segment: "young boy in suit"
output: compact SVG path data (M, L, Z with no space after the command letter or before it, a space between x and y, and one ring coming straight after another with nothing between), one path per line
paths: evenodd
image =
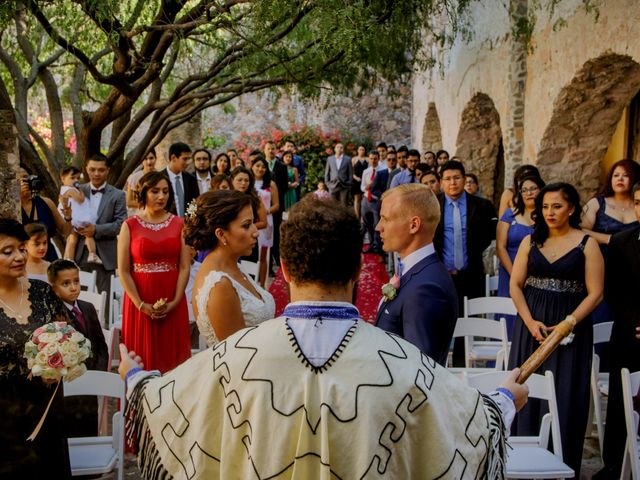
M79 267L71 260L59 259L50 264L47 271L49 282L57 296L62 300L69 311L69 317L74 321L72 325L90 341L92 354L85 363L88 370L107 370L108 356L108 351L97 312L92 304L78 299L81 290L80 286ZM98 413L96 398L78 397L65 399L65 410L71 422L67 422L69 437L92 436L97 435Z

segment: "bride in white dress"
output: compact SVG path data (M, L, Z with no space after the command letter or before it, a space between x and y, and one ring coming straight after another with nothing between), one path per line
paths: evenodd
M202 195L187 209L184 227L185 242L200 251L211 250L202 263L194 281L192 301L195 318L200 332L205 338L209 346L216 344L242 328L256 325L275 316L275 302L270 294L240 270L238 263L239 258L250 254L258 239L258 231L254 224L254 209L249 196L238 192L220 190L208 192Z

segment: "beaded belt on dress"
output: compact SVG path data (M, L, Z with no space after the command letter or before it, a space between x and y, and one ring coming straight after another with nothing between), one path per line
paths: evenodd
M177 270L177 265L173 263L165 262L155 262L151 263L133 263L133 271L139 273L158 273L172 271Z
M525 283L525 286L529 286L534 288L563 293L563 292L576 293L581 293L584 289L584 283L574 280L567 280L551 278L535 277L528 277Z

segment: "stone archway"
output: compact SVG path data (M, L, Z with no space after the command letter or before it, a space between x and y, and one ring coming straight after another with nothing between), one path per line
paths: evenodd
M640 65L629 56L614 54L606 54L585 63L570 83L561 90L555 101L552 117L544 133L537 159L537 164L546 181L564 181L572 183L579 191L584 201L596 193L600 185L600 163L604 156L623 111L640 89Z
M423 151L431 151L435 152L442 148L442 142L441 127L438 113L434 102L429 102L428 109L425 117L425 121L423 129L422 142L422 147Z
M504 181L504 151L502 143L502 132L500 126L500 117L491 98L486 93L476 93L468 103L462 112L461 123L456 142L456 154L463 162L468 173L475 173L478 177L482 195L491 200L502 193Z

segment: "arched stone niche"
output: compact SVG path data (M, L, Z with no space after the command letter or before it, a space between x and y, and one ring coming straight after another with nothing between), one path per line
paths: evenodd
M422 142L422 152L431 151L435 152L442 148L442 140L440 119L434 102L429 102L428 109L425 117L425 121L423 129Z
M537 164L546 182L563 181L572 183L579 191L583 200L590 198L600 189L600 163L604 156L623 111L640 89L640 65L629 56L609 53L586 62L569 84L562 89L555 101L551 119L545 131L537 157Z
M493 100L486 93L476 93L467 104L462 112L461 121L456 143L456 156L460 157L467 172L476 174L479 180L482 196L493 201L495 196L499 197L504 187L504 154L499 114L495 107Z

